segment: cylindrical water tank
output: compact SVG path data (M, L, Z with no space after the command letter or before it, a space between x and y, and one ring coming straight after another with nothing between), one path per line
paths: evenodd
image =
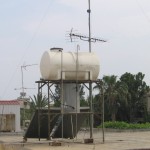
M48 80L58 80L62 78L65 80L96 80L99 74L99 59L97 55L95 53L91 52L92 53L86 52L63 52L61 48L61 51L60 49L56 50L56 49L53 51L48 51L44 52L43 56L42 56L40 64L40 68L41 74L43 79Z

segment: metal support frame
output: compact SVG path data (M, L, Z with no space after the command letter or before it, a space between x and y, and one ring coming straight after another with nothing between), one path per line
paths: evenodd
M48 92L48 134L47 139L50 140L50 93L51 89L50 88L53 84L51 86L49 81L41 80L41 82L37 82L38 84L38 95L42 94L42 89L46 84L48 88L46 89L48 89L47 94ZM39 142L40 140L40 127L41 123L40 122L41 118L41 114L40 109L42 108L38 107L38 130Z
M62 140L63 138L64 133L63 128L64 128L63 124L63 120L64 114L68 114L70 114L69 112L67 113L66 112L64 113L64 109L63 90L63 84L66 83L71 83L82 84L89 90L90 106L90 110L89 114L90 120L90 139L94 138L93 137L93 108L92 91L92 84L95 83L100 87L101 94L102 98L102 128L103 138L103 142L105 141L104 126L104 97L103 84L101 80L98 80L94 81L90 80L90 76L91 76L89 71L88 70L89 75L89 79L84 81L78 80L63 80L63 73L65 72L69 72L69 71L63 71L62 69L61 74L61 79L59 80L44 80L36 81L37 84L38 82L38 93L42 93L42 89L46 84L48 88L48 139L50 139L50 104L50 93L52 85L56 84L60 84L61 86L61 106L62 124ZM39 122L38 120L39 126L39 130L38 128L39 136L39 141L40 139L40 109L39 107L39 112L38 116ZM79 113L75 112L73 112L76 113L76 117ZM89 84L89 86L85 85L88 84ZM75 71L71 71L70 72L74 72ZM77 125L77 120L76 123ZM81 72L83 72L82 70Z
M93 138L93 111L92 94L92 83L96 81L91 81L90 78L90 71L89 74L89 80L82 81L78 80L79 81L69 80L70 81L63 80L63 72L64 72L66 71L61 71L61 80L54 81L48 80L44 80L36 81L37 84L38 82L38 93L42 93L42 88L46 85L47 85L48 91L47 90L48 94L48 138L50 141L50 104L49 106L50 102L50 96L49 98L50 94L49 91L51 91L51 89L52 85L56 84L60 84L61 86L61 102L62 106L61 110L62 120L62 139L63 137L63 127L64 129L63 124L63 118L64 114L71 114L69 113L64 113L64 107L63 102L64 104L63 97L63 84L66 83L73 83L84 84L84 87L88 82L89 86L85 86L88 87L90 100L90 112L88 113L90 116L90 138ZM40 139L40 112L38 116L39 122L38 120L39 128L38 130L39 134L39 141ZM76 112L75 112L77 117L78 113ZM77 120L76 123L77 125Z

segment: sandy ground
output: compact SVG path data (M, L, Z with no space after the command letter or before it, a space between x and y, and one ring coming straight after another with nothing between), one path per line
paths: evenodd
M115 132L105 131L105 141L103 144L103 135L101 131L100 130L98 131L94 131L93 137L94 139L94 143L88 144L84 144L84 139L86 139L90 137L89 132L85 131L80 131L76 139L53 139L52 141L56 142L61 143L61 146L53 146L49 145L50 142L45 139L41 139L40 141L37 139L28 139L27 143L22 143L23 139L22 135L21 134L15 135L17 134L1 134L0 132L0 140L6 148L1 147L0 145L0 150L134 150L144 150L142 149L150 150L150 131L140 131L132 132L134 131L120 132Z

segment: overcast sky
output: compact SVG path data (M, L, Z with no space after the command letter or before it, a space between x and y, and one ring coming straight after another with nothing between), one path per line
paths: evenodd
M19 89L21 86L21 66L26 65L39 64L37 65L30 66L23 70L24 78L24 86L27 88L36 88L31 90L26 90L28 96L32 96L37 93L37 86L35 83L41 77L39 69L39 65L41 57L44 51L48 50L53 47L60 47L64 49L64 51L75 51L78 43L80 46L80 51L88 51L88 43L79 40L74 43L69 42L69 38L66 37L67 32L73 28L77 34L78 33L88 36L88 16L87 12L88 6L88 0L12 0L0 0L0 70L1 68L0 77L0 99L14 99L19 96L20 90L14 90L15 88ZM150 85L150 68L149 70L150 58L150 0L91 0L91 21L92 37L101 38L107 40L107 43L92 43L92 51L96 52L100 60L100 72L99 79L104 75L117 75L118 77L126 72L129 72L134 74L141 72L145 74L145 80L148 85Z

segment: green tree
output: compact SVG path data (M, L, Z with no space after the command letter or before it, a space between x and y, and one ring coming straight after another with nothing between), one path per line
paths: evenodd
M123 82L117 80L117 76L113 75L109 76L105 76L102 78L103 86L103 88L102 86L104 92L105 108L105 118L107 118L109 120L115 121L116 119L116 115L118 111L118 109L123 102L127 105L127 99L128 89L127 85ZM98 85L93 88L100 89L101 89L100 85ZM100 96L102 94L100 93L94 97L99 100L98 95ZM99 106L101 105L100 103ZM101 101L100 102L101 104Z
M33 96L33 98L31 97L30 96L31 100L31 105L30 106L31 112L33 112L38 108L42 108L48 106L48 99L45 94L44 96L40 93L38 94Z
M109 111L107 111L111 114L111 118L113 122L114 121L116 120L116 116L118 109L123 102L125 102L126 106L127 104L127 99L128 89L127 85L123 82L119 81L117 81L117 76L112 75L110 76L104 76L103 79L104 85L104 89L105 93L106 101L107 102Z
M145 118L145 122L146 121L147 115L146 99L146 95L148 94L150 89L149 86L147 86L144 80L145 75L140 72L136 74L135 75L127 72L121 76L120 79L121 81L126 83L128 87L128 90L130 94L128 97L128 109L129 121L131 122L135 120L137 118Z

